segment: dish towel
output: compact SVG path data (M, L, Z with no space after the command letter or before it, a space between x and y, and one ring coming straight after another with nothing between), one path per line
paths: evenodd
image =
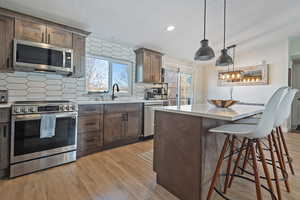
M40 125L40 138L50 138L55 136L56 117L56 115L52 115L50 114L48 115L42 115Z

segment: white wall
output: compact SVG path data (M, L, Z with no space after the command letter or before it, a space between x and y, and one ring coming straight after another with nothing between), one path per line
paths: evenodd
M236 55L236 66L238 67L261 64L264 60L269 66L269 72L270 84L261 86L235 86L233 93L233 98L239 100L243 102L256 103L266 103L267 101L275 90L280 87L288 84L288 39L271 43L260 46L253 47L249 50ZM204 98L230 98L230 87L221 87L217 86L217 68L212 64L204 68L202 76L204 80L202 92ZM237 50L238 53L238 47Z

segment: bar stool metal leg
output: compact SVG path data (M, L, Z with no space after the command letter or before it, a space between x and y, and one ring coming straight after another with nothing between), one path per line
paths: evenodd
M284 156L283 150L280 137L279 130L277 126L276 129L276 134L278 142L279 151L281 156L282 162L284 169L285 171L286 169L286 168Z
M235 174L237 169L238 169L239 163L241 159L243 153L243 149L245 145L247 139L245 138L244 138L241 145L239 154L238 154L237 158L232 174ZM231 176L228 187L230 188L232 184L234 177L235 176ZM247 147L248 149L248 144Z
M261 144L260 139L257 139L256 143L257 143L258 148L262 163L262 164L266 178L267 182L269 188L272 193L274 192L272 183L268 168L265 157L263 149Z
M292 174L295 175L294 169L292 164L292 160L289 153L285 139L281 126L278 127L279 132L279 136L283 144L284 149L285 153L285 154L287 157L289 166Z
M257 161L255 149L253 141L251 141L250 144L250 152L252 159L253 163L253 167L255 178L256 190L257 200L262 200L261 187L260 183L260 179L257 163Z
M231 171L231 167L232 161L234 150L235 141L236 137L234 136L232 136L232 140L230 146L230 152L229 159L227 164L227 168L225 180L224 187L224 194L226 194L228 186L229 179L229 175Z
M270 154L272 162L273 172L275 180L276 186L276 188L278 200L282 200L282 196L281 192L280 185L278 177L277 169L276 164L276 162L273 150L273 146L270 134L268 137L269 146L270 150Z
M282 158L280 154L276 139L274 135L274 131L273 130L271 134L275 149L275 151L277 155L279 162L283 178L285 178L285 185L288 193L289 191L290 193L290 188L287 177L285 177L289 175L285 174L284 166L283 166L282 162Z
M250 141L249 139L247 146L246 152L243 164L241 172L242 176L244 174L244 170L246 169L248 162L250 154Z
M210 200L212 196L214 189L216 185L217 180L220 174L220 173L224 159L225 154L226 152L230 137L230 135L228 135L225 140L221 153L219 159L217 163L216 169L213 176L209 191L207 196L207 200Z

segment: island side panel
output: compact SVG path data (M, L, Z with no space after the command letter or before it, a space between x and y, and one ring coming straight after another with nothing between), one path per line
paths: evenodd
M201 154L202 150L201 140L202 118L188 115L179 114L160 111L155 111L155 125L154 148L154 168L157 173L157 183L165 188L173 194L183 200L197 200L201 199L201 170L202 164Z
M202 149L201 153L202 157L202 172L201 176L202 178L202 182L201 189L202 193L201 195L202 199L206 199L211 182L212 177L216 167L217 162L226 138L226 136L222 134L218 134L209 132L209 129L228 123L228 122L220 120L211 119L205 118L203 118L202 121L201 139ZM224 174L225 173L227 162L225 159L224 161L222 170ZM224 182L224 177L221 177L217 187L219 188L223 185L220 184Z

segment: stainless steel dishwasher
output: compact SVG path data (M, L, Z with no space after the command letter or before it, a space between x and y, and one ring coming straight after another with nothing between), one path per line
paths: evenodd
M160 101L154 102L156 101L152 101L150 102L145 102L144 105L144 138L152 138L154 134L154 109L155 107L159 107L163 106L168 102L164 101Z

